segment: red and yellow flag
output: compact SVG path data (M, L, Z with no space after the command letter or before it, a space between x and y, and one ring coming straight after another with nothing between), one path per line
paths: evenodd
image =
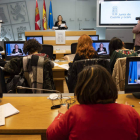
M35 17L35 30L40 30L41 29L40 24L40 18L39 11L38 4L37 0L36 0L36 4Z
M42 25L43 23L42 27L43 25L43 30L47 30L47 22L46 13L46 9L45 0L43 0L43 14Z

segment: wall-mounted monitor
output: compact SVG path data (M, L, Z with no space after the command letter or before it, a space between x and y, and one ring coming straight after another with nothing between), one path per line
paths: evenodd
M16 57L22 57L26 55L23 53L23 49L24 43L26 41L6 41L4 42L5 54L5 59L8 60L9 60Z
M99 25L102 26L122 26L120 25L125 26L136 25L137 23L136 17L140 17L140 1L104 1L99 4Z
M43 36L26 36L26 41L30 40L28 39L33 39L37 40L40 44L43 44Z

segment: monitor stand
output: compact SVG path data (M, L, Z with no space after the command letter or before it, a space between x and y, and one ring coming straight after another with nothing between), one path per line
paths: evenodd
M134 97L140 99L140 92L135 92L133 93L132 93Z

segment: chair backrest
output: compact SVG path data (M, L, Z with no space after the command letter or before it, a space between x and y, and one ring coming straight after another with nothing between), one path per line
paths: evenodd
M53 56L53 46L51 45L44 44L42 45L43 49L42 48L41 53L44 53L48 55L51 60L52 60Z
M126 66L126 57L122 57L124 58L118 58L114 66L113 73L112 72L112 77L117 86L118 91L124 91L125 87L125 80Z
M110 62L106 59L99 58L96 58L92 59L87 59L76 61L73 63L72 68L71 66L68 72L68 82L67 80L69 92L72 93L74 92L75 86L77 81L77 77L80 72L85 68L83 67L95 65L97 64L100 65L104 67L111 73L110 64Z
M5 81L4 74L3 70L0 68L0 98L4 97L3 96L3 93L7 93L6 85Z
M75 54L76 53L77 45L79 43L72 43L71 46L71 54Z
M134 47L134 43L125 43L125 48L128 49L133 49Z

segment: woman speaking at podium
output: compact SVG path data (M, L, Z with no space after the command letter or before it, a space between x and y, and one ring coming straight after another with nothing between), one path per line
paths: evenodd
M65 21L63 21L63 19L61 15L60 14L57 18L57 21L55 23L55 27L58 27L58 29L68 29L68 28Z

